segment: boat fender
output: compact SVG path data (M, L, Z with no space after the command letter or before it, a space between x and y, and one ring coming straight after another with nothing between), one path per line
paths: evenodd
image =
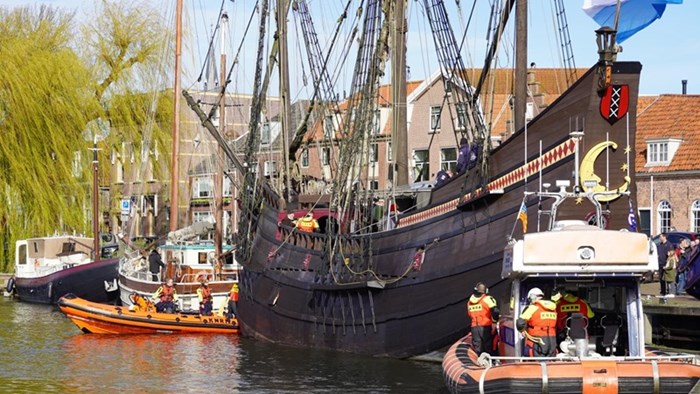
M146 316L148 319L151 319L152 317L150 314Z
M15 288L15 280L14 276L9 278L7 283L6 286L6 291L11 294L14 292Z

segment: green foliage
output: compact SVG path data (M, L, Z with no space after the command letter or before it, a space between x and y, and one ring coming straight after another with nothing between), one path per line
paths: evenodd
M120 148L123 141L133 142L137 160L144 144L151 153L157 145L163 158L170 145L169 131L172 120L172 92L165 89L170 58L167 46L170 29L163 25L157 11L135 3L120 1L103 1L96 6L96 15L78 30L83 34L74 34L74 15L47 6L10 9L0 8L0 272L12 271L14 261L14 241L61 231L91 234L91 221L92 141L85 125L98 117L109 121L112 126L106 140L99 143L101 163L108 163L109 152ZM109 166L100 164L100 185L109 185Z
M2 112L0 126L0 212L3 236L9 247L3 247L0 257L0 270L7 271L13 261L14 241L31 236L49 234L62 229L84 232L89 229L84 218L84 210L89 204L83 183L90 183L90 169L79 166L73 168L75 152L89 156L88 145L81 135L89 116L101 108L88 88L91 84L90 74L76 54L68 47L71 16L45 7L31 9L26 8L8 12L0 9L0 96Z

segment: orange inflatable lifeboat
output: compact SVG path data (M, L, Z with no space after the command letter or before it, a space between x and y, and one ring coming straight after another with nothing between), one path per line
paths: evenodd
M693 364L694 356L688 355L668 355L661 353L647 353L646 357L592 358L564 358L507 360L488 357L485 353L480 360L471 346L471 338L469 334L451 346L442 361L443 377L451 393L662 393L691 393L700 388L700 366Z
M164 333L206 333L239 334L239 327L236 319L218 315L204 316L199 314L183 313L157 313L151 302L137 296L135 304L130 307L115 306L91 302L70 294L59 299L58 306L63 313L85 333L104 334L141 334Z

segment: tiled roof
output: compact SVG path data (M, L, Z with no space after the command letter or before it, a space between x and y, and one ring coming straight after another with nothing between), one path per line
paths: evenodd
M321 140L323 137L323 126L324 118L320 116L309 129L304 139L306 141ZM379 86L377 97L379 107L390 107L391 103L391 85L389 84ZM423 81L408 81L406 84L407 95L410 95ZM351 100L347 99L339 103L338 107L340 111L346 111ZM390 122L386 122L385 128L390 127ZM337 133L340 130L336 130Z
M651 173L700 170L700 156L697 151L700 143L700 95L688 95L665 94L658 96L641 96L638 103L635 169L637 173ZM675 138L683 140L668 166L662 166L646 167L647 141L651 139L663 139L666 138Z
M514 73L513 69L498 69L492 71L494 78L494 89L490 88L490 79L486 80L485 87L481 90L484 93L493 91L492 135L498 135L507 130L506 121L512 118L511 109L509 104L512 94ZM532 68L528 70L533 74L534 83L539 85L539 93L544 106L549 105L567 89L565 69L556 68ZM305 138L306 141L321 139L323 134L323 119L318 119L310 129ZM387 84L380 87L378 94L380 107L389 107L391 103L391 85ZM481 73L481 69L467 69L467 75L471 84L476 84ZM409 81L407 85L407 94L409 95L421 85L423 81ZM482 101L485 115L491 113L491 99ZM382 134L391 134L391 122L385 122ZM346 111L349 100L345 100L339 104L340 111ZM576 69L577 76L583 75L588 69Z

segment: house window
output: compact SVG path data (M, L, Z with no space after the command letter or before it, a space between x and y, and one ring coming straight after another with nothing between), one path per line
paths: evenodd
M203 211L199 212L196 211L192 213L193 215L192 222L195 223L206 221L213 221L213 217L211 212L207 211Z
M430 179L429 158L429 150L416 150L413 152L414 170L414 182L427 181Z
M371 180L367 183L369 183L369 189L372 190L377 190L379 189L379 185L377 180Z
M440 130L441 124L440 117L441 119L441 107L439 106L431 106L430 109L430 132L436 132Z
M387 144L387 162L391 162L393 161L393 157L392 144L393 143L389 142Z
M369 160L370 163L374 163L378 162L378 144L375 143L371 144L370 143Z
M700 200L696 200L692 203L691 208L691 226L690 231L695 233L700 232Z
M333 139L334 131L333 118L334 117L329 115L325 117L324 124L324 138L331 140Z
M671 231L672 227L671 226L671 216L672 210L671 205L667 200L662 200L659 204L658 208L659 230L661 232L666 232Z
M264 145L269 145L271 136L270 135L270 126L269 122L267 122L262 125L261 132L261 144Z
M330 148L322 148L322 165L329 165L330 163Z
M457 128L459 129L463 129L466 127L467 123L467 108L466 103L457 103L456 105L457 123Z
M648 164L659 164L668 163L668 142L657 142L655 143L649 143L647 151L647 160Z
M374 114L374 119L372 129L372 135L376 135L380 134L380 118L381 120L380 114L380 110L376 110Z
M231 180L229 176L224 176L223 181L223 190L222 195L225 197L230 197L232 194Z
M649 208L639 208L639 220L638 227L639 231L648 235L651 236L651 213Z
M306 168L310 167L309 166L309 152L308 148L304 148L302 151L301 156L301 167Z
M442 148L441 151L441 163L440 167L444 170L449 170L456 171L457 163L457 152L456 148Z
M213 179L210 177L199 177L194 180L193 189L193 198L209 198L213 197Z
M272 176L276 174L276 162L274 161L265 161L264 164L264 173L263 171L264 176Z

